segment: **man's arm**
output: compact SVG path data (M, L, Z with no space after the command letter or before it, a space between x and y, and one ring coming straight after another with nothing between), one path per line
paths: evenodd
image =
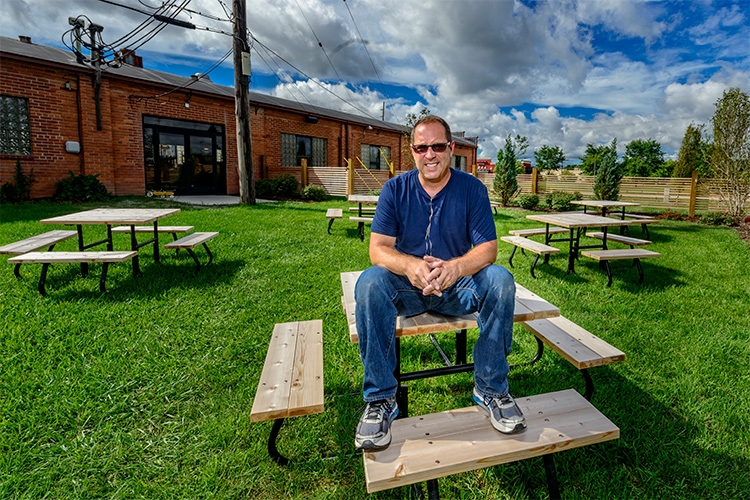
M480 244L473 248L463 256L446 261L427 256L422 259L398 252L395 248L396 238L377 233L371 233L370 242L370 257L373 265L383 267L396 274L407 276L413 286L422 289L425 294L435 293L439 295L442 290L452 285L459 277L472 275L487 266L495 262L497 255L497 241L493 240Z

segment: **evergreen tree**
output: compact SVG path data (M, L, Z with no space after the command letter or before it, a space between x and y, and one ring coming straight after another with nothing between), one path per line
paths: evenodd
M607 149L601 160L601 165L597 167L597 171L594 184L594 192L597 199L617 201L619 197L619 189L623 174L623 169L621 164L617 162L616 141L616 137Z
M507 206L508 201L519 191L519 188L516 176L518 159L516 153L514 141L509 133L506 141L504 149L498 152L493 185L494 192L501 198L501 202L503 206Z
M693 171L698 171L701 177L705 177L709 176L709 164L711 146L704 140L703 133L705 128L704 124L696 125L692 122L688 127L683 138L682 142L674 168L673 177L691 177Z

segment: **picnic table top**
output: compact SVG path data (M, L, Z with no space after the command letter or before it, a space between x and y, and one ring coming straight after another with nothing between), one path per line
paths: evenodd
M50 218L41 220L40 223L45 224L62 224L66 225L81 224L99 224L103 225L124 224L148 224L169 216L179 213L180 209L176 208L168 209L147 209L99 208Z
M348 200L350 203L377 204L379 196L367 195L349 195Z
M617 226L630 225L632 221L630 220L617 219L582 213L572 213L541 214L531 215L527 215L527 218L536 221L563 227L570 228L600 227L607 226Z

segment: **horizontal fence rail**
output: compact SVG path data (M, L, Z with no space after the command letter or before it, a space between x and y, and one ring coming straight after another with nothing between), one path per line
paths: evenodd
M651 177L624 177L620 186L620 200L639 204L643 208L663 210L680 210L691 211L692 178ZM307 183L322 187L329 196L346 196L350 194L367 194L379 191L389 177L388 170L370 170L354 167L353 184L352 193L347 192L348 168L344 167L307 167ZM584 198L593 199L594 176L567 174L537 174L536 185L536 194L541 197L552 192L580 193ZM694 192L693 211L723 211L727 209L720 197L720 188L727 188L728 182L716 179L702 179L697 181ZM286 174L293 175L302 184L302 167L296 167L268 167L268 178L274 178ZM531 194L534 183L533 174L519 174L517 178L520 189L519 194ZM492 196L494 173L478 172L477 176L488 188ZM396 170L395 176L407 171Z

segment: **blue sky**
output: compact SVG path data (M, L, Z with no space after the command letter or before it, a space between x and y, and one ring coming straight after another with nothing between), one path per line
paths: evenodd
M718 1L557 0L544 2L497 0L248 0L248 28L257 41L252 50L253 72L251 90L299 101L379 118L386 103L385 120L404 124L407 113L418 113L423 107L446 118L454 129L479 138L480 157L494 158L509 134L529 137L529 156L543 145L560 146L571 164L591 144L605 144L617 137L620 154L631 140L657 139L668 157L676 155L686 128L691 122L709 124L718 98L731 86L750 92L750 0ZM215 31L231 32L231 23L226 20L231 0L190 0L187 11L164 10L201 28L193 31L169 25L137 51L147 67L186 76L206 71L231 48L231 38ZM35 42L62 47L61 35L69 29L68 18L83 15L104 27L103 39L113 44L147 18L143 14L96 0L4 0L0 34L11 37L30 35ZM182 4L183 0L112 0L149 13L161 5ZM209 75L215 83L233 86L232 57Z

